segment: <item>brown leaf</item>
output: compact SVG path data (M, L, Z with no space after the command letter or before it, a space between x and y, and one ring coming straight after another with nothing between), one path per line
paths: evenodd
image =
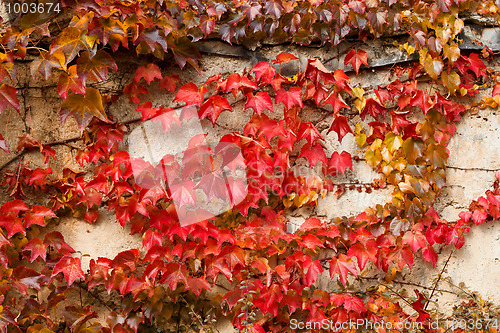
M71 93L63 102L61 108L61 121L63 124L70 115L74 117L81 130L89 123L92 117L95 117L105 122L109 122L103 107L101 95L98 90L94 88L86 87L86 91L84 97L83 95Z

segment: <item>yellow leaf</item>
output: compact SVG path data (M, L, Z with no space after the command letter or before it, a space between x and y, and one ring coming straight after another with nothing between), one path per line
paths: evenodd
M359 87L355 87L354 89L353 87L353 96L359 99L364 99L363 96L364 95L364 91L363 89Z
M382 158L384 161L389 163L392 159L392 156L386 146L381 150L381 154Z
M392 132L389 132L385 137L384 142L389 150L390 153L392 154L399 149L402 145L403 141L401 137Z
M306 195L299 195L294 198L294 203L296 207L300 207L307 203L309 201L309 197Z
M363 133L362 133L355 135L355 140L357 144L361 147L363 147L365 145L367 136Z
M455 93L455 91L459 88L460 82L460 77L457 73L453 71L448 74L445 70L442 74L442 79L443 83L448 89L451 94Z
M428 55L425 59L423 63L424 68L431 78L435 79L439 78L438 77L441 73L443 69L443 62L439 59L435 59L431 57L433 56Z
M411 45L407 42L401 46L400 47L407 52L408 55L410 55L414 53L416 49L415 48L415 47Z
M374 167L378 165L382 160L382 157L379 149L375 149L377 150L367 150L365 154L365 158L367 163Z
M460 56L460 50L457 44L455 43L454 43L450 45L446 44L443 49L444 50L444 54L452 63L458 60Z
M357 123L355 127L355 133L357 134L361 134L359 133L363 132L363 128L361 124L359 123Z

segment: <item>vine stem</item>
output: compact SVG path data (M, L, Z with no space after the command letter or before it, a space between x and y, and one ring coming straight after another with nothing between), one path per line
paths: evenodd
M87 291L85 292L90 295L95 299L102 305L108 309L109 311L113 311L113 309L108 306L100 297L89 290L83 286L81 282L75 282L75 283L80 289L80 299L81 297L81 291L83 290ZM81 300L80 300L81 302L83 301Z
M457 245L465 230L465 228L464 227L461 231L456 243L454 247L450 253L445 263L442 268L434 285L430 295L423 309L425 311L427 308L435 292L444 272L452 256L455 252L457 249Z
M194 315L197 320L202 327L205 326L202 321L200 315L195 312L191 306L191 304L181 295L179 295L182 300L187 304L190 309L190 310ZM217 332L220 333L220 331L215 327L214 327Z
M397 284L413 286L428 290L432 290L433 289L432 287L428 287L417 283L408 282L396 280L392 280L393 283ZM458 296L458 294L452 291L440 289L436 289L436 291L446 293L452 294ZM374 277L363 277L359 276L358 278L360 279L371 280L377 280L380 278Z

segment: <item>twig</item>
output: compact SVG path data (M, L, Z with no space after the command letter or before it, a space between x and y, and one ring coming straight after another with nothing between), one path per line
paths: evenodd
M191 304L181 295L179 295L182 299L188 306L195 317L198 321L202 328L203 327L204 327L203 321L200 319L202 319L194 310L191 306ZM221 332L214 326L214 329L219 333Z
M386 284L381 284L384 286L399 297L406 303L411 307L413 308L413 305L404 297L388 285Z
M27 153L36 149L36 147L35 147L28 149L24 149L24 148L17 154L12 156L9 160L0 165L0 171L4 169L7 165L14 161L23 156ZM43 144L41 145L45 146L49 146L62 145L70 142L74 142L80 140L82 136L77 136L79 137L74 137L60 140Z
M81 296L81 290L84 290L89 294L101 304L106 307L109 311L113 311L113 309L108 306L99 296L95 294L91 291L84 287L81 282L75 282L75 283L80 289L80 298Z
M433 288L421 285L417 283L408 282L396 280L391 280L391 282L398 284L404 285L408 285L418 287L422 289L430 290L434 289ZM458 296L458 294L452 291L440 289L436 289L436 291L446 293L452 294ZM377 280L380 278L374 277L363 277L359 276L358 278L360 279L371 280Z
M455 244L454 248L453 248L448 257L440 272L436 281L429 297L423 309L425 311L431 300L435 292L444 272L452 256L457 249L456 244ZM465 230L465 228L464 227L461 231L460 235L459 235L456 243L458 243L463 234Z

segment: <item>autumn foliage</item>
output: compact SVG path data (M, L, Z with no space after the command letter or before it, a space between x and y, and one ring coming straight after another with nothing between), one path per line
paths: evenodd
M416 255L436 266L438 244L461 248L471 226L500 218L500 189L498 181L454 221L445 221L434 209L434 203L446 181L447 146L462 116L479 108L499 106L500 87L495 73L488 67L493 51L464 52L457 37L464 27L460 14L471 9L486 17L498 15L499 8L494 3L467 0L411 1L347 0L170 1L60 0L61 13L27 13L13 18L0 35L0 112L21 112L16 83L18 64L29 59L31 77L56 80L62 123L74 117L80 129L83 148L76 148L75 160L86 172L68 168L56 175L49 166L56 155L51 143L42 143L28 134L19 138L17 146L8 146L0 134L0 149L17 157L31 151L42 155L47 168L31 168L19 158L2 170L2 184L8 199L0 208L0 332L122 332L215 331L214 320L227 316L241 332L290 332L291 319L316 322L328 319L339 323L359 320L422 323L424 332L433 332L427 299L417 289L404 310L389 281L354 292L349 288L367 267L388 276L406 267L412 269ZM393 82L366 91L350 81L371 64L363 44L343 54L345 69L328 70L323 60L311 59L292 76L282 75L282 66L300 62L296 54L282 53L270 62L261 61L239 73L213 76L200 85L160 70L159 61L172 58L180 66L203 71L203 60L195 42L214 37L231 44L251 45L268 39L280 43L335 45L353 36L362 41L400 33L411 35L411 42L397 45L409 55L418 54L418 60L392 68ZM222 113L242 111L234 106L239 100L250 117L242 129L221 137L214 148L203 144L203 136L193 138L182 164L175 155L165 155L158 164L131 157L122 145L132 123L119 123L107 113L109 106L123 99L137 111L138 121L159 121L164 130L183 126L194 117L215 126ZM142 236L144 247L120 252L116 257L92 259L87 273L82 270L80 257L58 231L48 231L48 227L70 215L94 224L103 208L115 213L117 223ZM287 215L292 209L315 205L327 195L341 196L346 190L373 191L392 186L392 202L371 207L357 216L339 217L326 221L311 216L295 233L287 232ZM121 68L117 61L124 52L148 59L118 91L105 92L98 86ZM367 163L381 175L370 185L352 186L351 190L333 180L353 170L353 161ZM364 153L363 159L344 151L327 152L324 136L331 132L340 143L350 133ZM326 132L318 130L317 124L302 120L306 107L321 109L330 118ZM231 205L224 213L214 217L200 206L198 193L209 202L224 200ZM149 93L154 88L173 95L170 105L157 105ZM339 283L334 291L320 288L317 281L321 275ZM304 176L291 167L303 160L314 171ZM32 204L28 197L43 194L49 197L45 203ZM93 320L104 307L109 314L105 323ZM196 223L181 223L181 214L187 218L207 216ZM493 87L491 96L480 96L480 89ZM245 182L234 175L244 170Z

